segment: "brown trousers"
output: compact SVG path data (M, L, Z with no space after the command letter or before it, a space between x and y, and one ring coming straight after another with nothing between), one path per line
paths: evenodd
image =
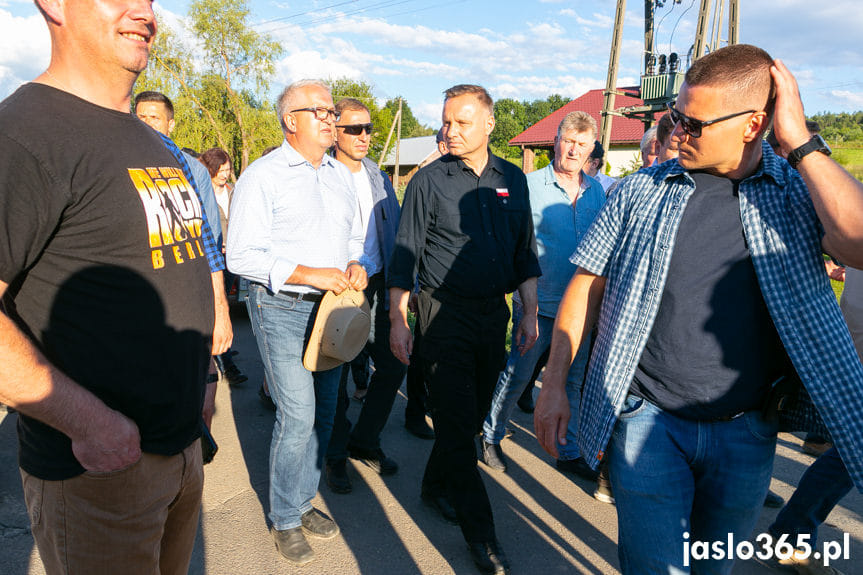
M203 477L200 442L196 440L182 452L171 457L144 453L138 462L124 470L106 473L86 473L68 480L44 481L21 470L25 499L36 544L48 575L95 575L119 573L126 575L180 575L188 572L200 514Z

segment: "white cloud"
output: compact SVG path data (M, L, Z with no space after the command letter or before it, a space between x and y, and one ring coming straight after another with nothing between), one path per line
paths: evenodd
M25 82L33 79L46 69L50 61L50 40L46 24L43 18L34 7L31 15L21 17L13 16L10 12L0 9L0 28L3 32L0 36L0 98L4 97Z
M598 13L593 13L590 20L576 15L576 20L578 24L589 27L596 27L606 29L612 29L614 22L614 18L606 14Z
M841 107L846 108L863 109L863 92L853 92L845 90L830 90L830 96L839 102Z
M411 109L416 117L420 122L433 128L438 128L441 122L442 104L442 95L440 101L432 102L423 101L416 104L411 104Z
M284 86L298 80L308 78L317 78L321 79L347 77L354 79L362 79L364 75L362 70L355 66L347 63L337 57L326 56L317 51L305 50L295 52L280 61L276 67L276 77L272 85L278 87Z
M566 9L562 9L559 11L559 15L564 16L575 17L576 13L573 9L567 8Z

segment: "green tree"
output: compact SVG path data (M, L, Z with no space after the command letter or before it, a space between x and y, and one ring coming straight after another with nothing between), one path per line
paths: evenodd
M236 123L236 130L216 129L221 136L220 142L227 140L230 133L239 141L240 171L246 167L255 144L261 142L266 132L249 119L261 105L256 106L251 92L262 94L267 93L275 62L282 52L281 45L266 35L258 34L249 24L249 8L246 0L194 0L189 9L190 26L203 47L204 69L223 96L220 110L209 109L211 117L221 112L225 120Z
M436 133L437 129L424 125L419 123L406 100L400 96L387 100L383 108L389 111L393 119L399 108L399 100L402 100L401 138L408 138L432 135Z
M490 147L495 154L502 157L511 158L519 157L521 153L519 148L509 146L508 142L524 130L526 123L526 113L524 103L514 99L504 98L496 101L494 105L495 128L490 136Z

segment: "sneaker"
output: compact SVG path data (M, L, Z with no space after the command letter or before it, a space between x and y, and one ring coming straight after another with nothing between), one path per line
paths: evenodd
M591 469L590 467L582 457L570 460L564 459L558 459L556 463L557 469L562 472L573 473L584 479L591 481L596 481L598 476L598 472Z
M489 467L494 470L502 472L507 472L507 467L506 460L499 444L495 444L489 443L483 440L482 445L483 462Z
M395 474L398 470L398 464L393 460L387 457L380 448L371 450L348 445L348 449L349 457L361 461L378 473L383 476Z
M314 552L308 543L303 532L303 527L297 527L295 528L279 531L271 527L271 531L277 549L282 556L293 563L298 564L304 564L314 560Z
M601 502L614 505L615 501L612 490L608 474L607 468L602 468L597 479L597 486L592 496L597 500Z
M328 462L325 469L326 477L326 481L331 490L335 493L346 494L352 492L352 483L348 475L346 468L346 460L342 459L332 462Z
M330 539L338 535L340 531L335 522L326 514L314 508L303 514L301 518L302 526L303 531L312 536L323 539Z

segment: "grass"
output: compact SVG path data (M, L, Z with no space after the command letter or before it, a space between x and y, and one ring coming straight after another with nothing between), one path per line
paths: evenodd
M836 143L832 148L833 152L832 157L855 177L859 180L863 181L863 147L858 143L844 148L841 143Z

